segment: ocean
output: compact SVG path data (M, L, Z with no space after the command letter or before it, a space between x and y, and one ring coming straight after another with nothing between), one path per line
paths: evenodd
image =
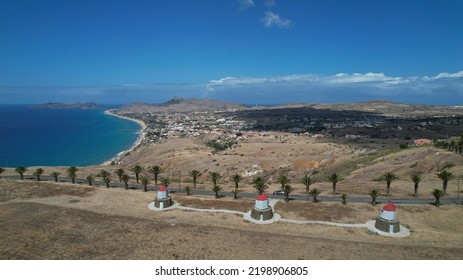
M55 109L33 109L26 105L0 105L0 167L35 166L87 166L100 164L113 158L121 152L130 148L138 139L141 128L139 124L129 120L119 118L105 114L103 110Z

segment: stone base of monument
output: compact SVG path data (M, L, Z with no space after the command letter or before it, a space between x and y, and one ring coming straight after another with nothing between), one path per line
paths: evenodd
M394 220L390 221L382 219L383 218L378 217L375 222L375 228L384 232L391 233L396 233L400 231L400 224L398 220Z
M258 209L254 207L251 211L251 218L261 221L269 220L273 218L273 212L271 207L270 207L263 209Z
M160 199L156 198L154 204L155 207L161 209L167 208L173 205L172 199L169 196L168 198Z

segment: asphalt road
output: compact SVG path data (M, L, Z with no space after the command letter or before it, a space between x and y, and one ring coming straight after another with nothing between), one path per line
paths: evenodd
M414 205L425 204L434 204L435 200L434 198L416 198L412 197L408 198L388 198L378 197L376 200L378 205L392 201L396 204L410 204ZM459 200L461 206L463 203L463 197L460 198L456 197L445 197L440 199L440 205L457 205ZM347 203L370 203L372 199L368 196L349 196L347 199ZM318 196L317 199L320 202L341 202L342 200L337 196ZM213 191L195 189L191 189L190 193L192 194L216 196ZM290 200L295 200L308 201L308 195L290 195ZM128 189L144 191L144 186L140 184L128 184ZM115 181L108 184L112 188L125 188L125 184L122 182ZM240 192L238 197L243 198L254 198L258 195L255 193L250 193ZM171 186L169 191L172 193L185 193L183 187L179 190L178 186ZM88 185L88 182L84 179L75 178L75 185ZM106 182L94 180L93 182L93 186L97 186L106 187ZM71 178L62 177L58 177L58 182L72 183ZM55 181L55 178L50 176L41 176L41 181ZM234 197L233 193L229 192L219 192L220 196L225 197ZM24 180L29 181L34 181L38 179L34 176L24 175ZM2 176L2 178L19 180L21 176ZM147 186L148 191L157 191L160 186ZM283 199L284 195L270 195L271 198Z

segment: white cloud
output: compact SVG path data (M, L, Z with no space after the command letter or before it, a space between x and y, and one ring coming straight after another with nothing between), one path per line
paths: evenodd
M448 73L444 72L432 77L425 76L424 75L423 80L435 80L444 79L459 78L463 78L463 71L460 71L456 73Z
M268 11L264 14L266 15L260 19L261 23L266 27L270 27L275 26L281 28L286 28L290 27L291 23L292 22L288 19L284 19L280 18L279 14L276 14L271 11Z
M241 9L247 9L255 6L255 4L253 0L240 0L238 1Z
M423 77L406 77L388 76L383 73L355 73L351 74L341 73L330 75L301 74L265 77L228 77L210 81L206 86L207 95L209 98L226 99L231 101L242 100L248 100L249 103L266 101L266 104L296 102L341 102L380 99L386 99L409 103L429 103L463 105L463 71L455 73L442 73L427 79Z

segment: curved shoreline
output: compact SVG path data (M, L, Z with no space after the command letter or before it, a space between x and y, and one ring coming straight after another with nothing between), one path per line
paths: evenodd
M116 161L126 154L127 153L132 151L140 145L143 139L143 135L145 130L147 126L143 121L123 116L120 116L112 111L116 109L109 109L104 112L104 114L105 114L123 119L129 120L138 123L140 126L139 136L137 140L130 148L119 153L114 157L102 163L101 165L108 165L112 163L110 162Z

